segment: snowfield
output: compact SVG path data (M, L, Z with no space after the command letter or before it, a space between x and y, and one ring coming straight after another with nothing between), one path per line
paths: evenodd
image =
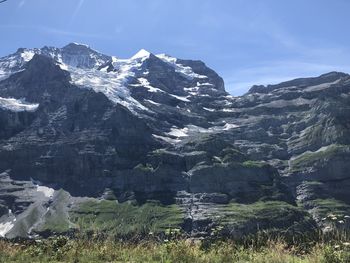
M25 64L32 59L35 54L41 54L53 58L61 69L69 72L71 76L71 83L82 88L87 88L97 92L101 92L110 100L116 104L121 104L135 114L144 111L151 111L130 95L130 88L145 87L149 93L155 93L160 92L184 102L190 102L190 96L181 96L169 93L151 85L147 78L148 72L144 70L144 63L153 56L168 64L180 75L190 80L197 79L197 86L183 89L193 96L198 95L198 91L201 87L212 86L208 81L208 77L195 73L191 67L185 66L178 62L178 59L164 54L154 55L146 50L142 49L130 58L126 59L121 59L114 56L107 56L103 55L83 44L73 43L61 49L50 47L46 47L42 49L20 49L15 53L0 60L0 80L6 78L12 74L23 70ZM15 111L33 111L37 109L38 104L28 104L19 100L0 98L0 107ZM107 69L111 66L113 70L107 72ZM76 54L72 53L72 49L76 49Z
M206 76L194 73L192 68L190 67L185 66L177 62L178 59L165 54L158 54L156 56L174 68L176 72L180 73L181 74L185 77L192 80L192 79L196 78L203 79L207 79L208 77Z

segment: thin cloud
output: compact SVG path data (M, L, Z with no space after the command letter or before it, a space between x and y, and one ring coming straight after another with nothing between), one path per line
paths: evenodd
M72 15L70 23L71 22L73 22L73 21L79 12L84 3L85 0L79 0L78 4Z

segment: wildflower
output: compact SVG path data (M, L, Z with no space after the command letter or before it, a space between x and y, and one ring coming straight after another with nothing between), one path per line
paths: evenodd
M344 224L344 221L343 220L339 220L338 223L340 224Z
M347 247L350 247L350 242L344 242L343 245Z
M343 218L350 219L350 216L346 215L347 216L343 216L345 217Z
M334 248L336 249L340 248L340 245L335 245Z
M327 218L323 218L320 220L325 221L327 220Z

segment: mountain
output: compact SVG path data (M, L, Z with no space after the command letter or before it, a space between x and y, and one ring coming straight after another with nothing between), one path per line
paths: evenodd
M18 49L15 53L0 59L0 236L8 238L22 237L29 238L80 231L126 237L141 235L178 232L195 237L214 235L237 238L263 229L295 233L349 227L350 223L350 93L350 75L343 73L333 72L314 78L297 79L276 85L254 86L244 96L234 97L226 92L222 78L200 61L178 59L165 54L157 55L141 50L128 60L102 54L85 45L72 43L62 48Z

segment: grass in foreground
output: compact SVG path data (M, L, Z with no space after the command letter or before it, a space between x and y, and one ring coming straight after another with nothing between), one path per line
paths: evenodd
M350 262L350 243L344 241L340 242L316 243L306 251L297 246L289 246L281 240L268 241L262 246L258 246L237 244L231 241L217 241L209 244L205 242L196 242L185 240L181 240L158 243L154 241L135 244L108 241L68 239L64 237L57 237L40 242L32 243L13 243L5 241L0 241L0 262L73 262L75 263L92 262L182 262L186 263L203 262L213 263L230 262L283 263L346 263Z

